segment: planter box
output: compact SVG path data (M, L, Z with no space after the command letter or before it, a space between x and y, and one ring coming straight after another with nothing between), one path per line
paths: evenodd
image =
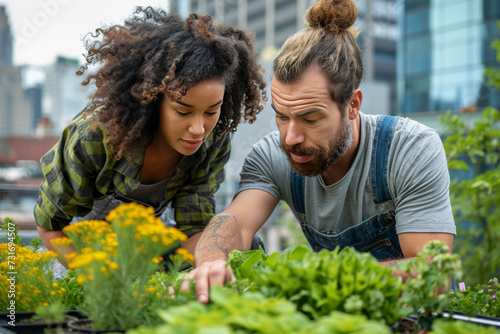
M455 311L451 310L447 310L443 313L443 317L450 317L455 320L460 320L473 323L476 324L486 326L495 326L496 328L500 328L500 318L491 317L487 316L482 316L480 315L473 317L468 316L462 312Z
M79 319L78 318L79 313L76 311L68 311L66 314L66 320L60 323L56 323L26 322L26 320L31 319L35 314L35 312L15 312L15 327L9 324L10 319L7 317L8 313L0 313L0 334L8 334L12 333L19 334L45 334L45 329L54 329L58 327L67 328L67 321Z
M446 318L450 318L454 320L458 320L471 323L482 326L491 327L495 327L500 329L500 319L498 318L478 315L478 316L471 317L462 312L450 310L445 310L441 317ZM412 315L407 316L404 320L415 323L420 322L421 325L425 327L430 327L432 323L433 319L422 320L418 321L418 316L414 314L410 314Z

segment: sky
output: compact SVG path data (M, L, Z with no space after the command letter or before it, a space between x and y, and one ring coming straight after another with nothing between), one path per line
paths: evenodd
M123 22L125 18L131 15L135 6L150 6L166 9L168 0L121 0L117 1L105 0L0 0L0 6L5 6L14 40L14 65L25 65L44 66L52 64L58 55L76 59L83 64L84 43L81 39L89 32L93 32L97 28Z

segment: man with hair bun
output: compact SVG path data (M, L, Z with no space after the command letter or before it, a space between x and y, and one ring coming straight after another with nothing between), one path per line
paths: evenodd
M366 115L360 111L363 95L359 88L363 73L362 55L355 41L357 33L353 26L357 16L357 8L354 0L319 0L310 7L307 13L307 27L290 37L284 44L274 62L274 75L271 87L272 104L279 132L271 133L254 145L243 166L237 195L227 209L213 218L201 236L196 248L195 257L196 268L186 276L195 279L199 302L208 302L208 288L235 278L229 267L225 266L228 253L235 249L249 250L254 235L266 221L280 199L289 204L313 250L329 249L350 246L359 251L369 252L387 266L415 257L429 240L445 241L451 251L456 229L449 198L449 177L446 158L442 143L436 131L410 119L397 117Z

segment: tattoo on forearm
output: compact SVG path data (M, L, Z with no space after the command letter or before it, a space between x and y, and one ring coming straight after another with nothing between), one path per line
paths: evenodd
M223 252L226 256L232 251L227 248L231 246L227 242L228 236L220 233L227 227L221 228L227 220L233 218L237 224L237 221L235 217L231 215L220 215L215 217L215 220L211 222L206 228L200 239L197 244L196 248L196 252L214 251Z

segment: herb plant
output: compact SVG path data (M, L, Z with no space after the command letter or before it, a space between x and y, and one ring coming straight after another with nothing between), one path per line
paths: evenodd
M500 303L498 293L500 290L497 277L489 280L488 285L478 285L474 288L469 288L463 291L456 291L452 293L453 299L448 307L449 309L463 312L470 316L475 316L480 315L500 318Z
M398 297L402 290L401 277L392 277L393 269L382 266L370 253L360 253L350 248L346 248L339 252L338 249L331 251L323 250L317 253L313 252L307 247L300 246L293 249L285 250L282 254L276 253L267 256L260 251L241 252L235 251L230 255L229 262L237 279L246 279L253 284L249 290L258 291L267 297L280 298L285 298L297 305L297 309L312 319L317 319L334 311L339 311L366 316L368 319L379 320L390 325L408 313Z
M187 236L175 228L168 228L159 218L155 217L153 209L134 203L126 203L111 211L104 221L84 221L66 226L62 231L70 238L61 238L51 241L60 254L67 254L72 249L77 250L66 257L70 261L68 267L76 272L76 282L82 285L85 297L83 304L79 307L80 311L91 320L94 329L103 330L122 330L136 327L146 322L147 313L151 311L148 306L148 294L153 292L148 284L153 274L161 268L162 255L178 245L179 241L186 240ZM186 252L181 250L177 256L180 260L190 258Z
M406 273L410 276L405 283L405 287L402 300L421 316L428 316L436 313L441 314L451 301L452 296L449 294L451 282L451 277L458 279L462 278L461 263L458 255L449 253L447 244L437 240L433 240L426 244L420 253L418 258L408 261L403 261L398 264L398 269Z

